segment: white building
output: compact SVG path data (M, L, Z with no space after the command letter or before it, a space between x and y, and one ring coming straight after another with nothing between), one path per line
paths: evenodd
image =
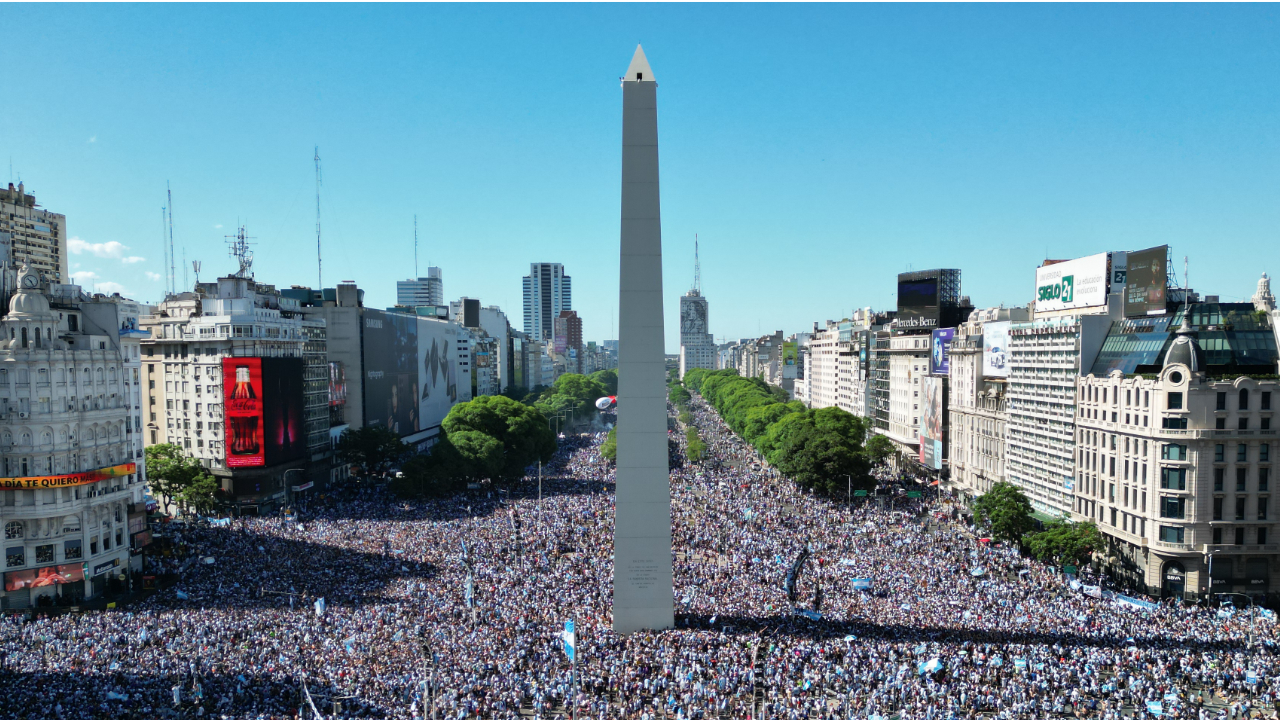
M440 267L429 267L427 276L409 280L397 281L397 305L413 308L424 306L443 306L444 300L442 273Z
M68 253L65 215L50 212L39 207L34 196L26 193L22 182L15 187L11 182L6 190L0 189L0 257L9 257L15 265L25 264L37 272L44 281L50 283L66 283L70 281L68 266Z
M715 369L717 348L709 330L709 307L707 299L701 295L699 289L693 288L680 298L680 340L679 377L683 378L688 371L696 368Z
M19 290L9 302L9 312L0 322L6 342L0 346L0 446L4 475L0 483L0 525L4 525L5 579L4 608L23 608L51 595L70 599L100 595L112 579L123 580L129 568L140 569L140 557L130 558L130 547L145 529L144 486L131 436L131 386L115 326L98 331L64 289L63 300L50 301L34 268L24 266L18 275Z
M533 339L546 342L554 341L554 319L560 316L561 311L572 309L571 277L564 274L563 265L558 263L531 263L531 273L523 278L524 333Z
M929 361L931 349L931 335L898 335L890 338L889 349L889 425L887 435L898 447L899 451L907 455L915 456L919 449L920 405L921 378L929 374Z

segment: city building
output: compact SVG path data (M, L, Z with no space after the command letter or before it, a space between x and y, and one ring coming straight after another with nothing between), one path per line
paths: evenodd
M889 398L888 431L884 433L904 456L918 457L921 409L921 381L929 372L929 360L931 349L931 336L926 335L895 335L889 338Z
M582 373L582 322L575 311L563 309L555 319L553 324L554 332L554 351L557 361L564 365L564 372L575 373Z
M1010 321L1027 321L1029 313L1025 308L990 308L971 312L969 320L958 326L949 350L948 454L950 471L944 479L944 486L971 500L985 493L996 483L1005 480L1006 427L1008 416L1007 375L1002 364L997 366L994 355L1005 351L1001 338L1006 337ZM989 324L992 328L993 343L984 343L984 328Z
M4 525L5 581L0 607L14 609L101 595L113 583L126 584L130 570L141 570L141 558L132 553L148 542L144 501L145 484L133 435L132 380L121 345L116 305L108 303L84 313L80 291L73 286L49 286L36 268L24 264L17 274L17 286L0 326L6 340L0 347L0 449L4 476L0 483L0 525Z
M563 311L572 309L571 277L565 274L563 265L558 263L532 263L530 274L523 278L524 333L531 338L550 343L554 341L554 320Z
M65 215L47 211L37 205L35 196L27 193L22 182L15 187L11 182L6 190L0 189L0 257L8 257L15 267L25 264L40 275L43 281L54 284L70 282L68 266L68 241Z
M397 282L396 305L409 308L441 306L445 303L441 268L429 266L427 276Z
M891 330L877 330L871 342L868 361L869 372L868 391L870 395L869 402L872 409L872 427L875 432L888 435L890 427L890 411L891 403L890 392L891 358L890 348Z
M709 307L707 299L701 295L700 290L694 287L680 297L680 362L679 377L683 378L689 370L697 368L714 369L716 365L716 347L712 334L708 331L709 323Z
M1280 556L1270 499L1277 442L1274 412L1280 389L1272 370L1277 356L1270 317L1257 314L1252 304L1205 302L1163 317L1127 319L1113 324L1097 361L1077 387L1076 472L1072 504L1074 519L1095 521L1109 541L1102 560L1108 575L1124 585L1167 597L1202 597L1208 592L1240 592L1263 600L1280 590L1272 578Z

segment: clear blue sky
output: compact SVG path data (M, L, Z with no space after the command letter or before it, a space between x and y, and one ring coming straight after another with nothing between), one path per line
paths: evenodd
M1192 286L1236 300L1250 296L1261 270L1280 271L1280 9L1273 5L792 6L768 5L447 6L239 5L8 5L3 53L7 89L0 96L0 162L9 161L43 206L65 214L79 253L71 258L83 282L155 302L161 293L161 221L166 179L173 185L177 243L212 276L234 269L222 239L243 221L257 241L257 278L283 286L315 283L313 145L322 153L326 284L355 279L375 307L394 303L394 281L412 275L412 217L419 214L422 273L428 261L443 268L447 297L471 296L503 306L521 327L521 278L532 261L563 262L571 275L586 339L607 339L616 312L621 93L617 81L641 40L659 83L668 352L676 349L678 296L691 285L693 234L702 239L703 282L716 338L799 330L862 306L892 308L897 271L962 267L964 289L978 306L1027 303L1039 261L1170 243L1176 257L1190 256Z

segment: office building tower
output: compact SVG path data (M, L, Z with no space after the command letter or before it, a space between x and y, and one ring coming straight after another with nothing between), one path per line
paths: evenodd
M437 267L429 267L427 276L397 282L397 296L396 305L413 308L423 306L439 306L444 305L443 283L441 269Z
M42 209L37 205L35 196L25 192L24 185L20 182L16 187L11 182L6 190L0 190L0 246L6 246L12 263L17 267L25 265L37 272L44 281L50 283L70 283L68 267L68 252L65 216Z
M523 277L524 333L534 339L549 343L554 340L554 320L563 311L572 309L571 292L571 278L565 274L563 265L556 263L532 263L530 275Z

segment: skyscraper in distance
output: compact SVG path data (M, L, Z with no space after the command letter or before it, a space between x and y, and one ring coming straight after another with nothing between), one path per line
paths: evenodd
M572 309L571 290L571 278L565 274L563 265L558 263L531 263L531 272L523 280L524 332L534 339L547 342L554 340L554 321L563 311Z
M716 347L712 336L709 332L709 309L707 299L700 294L700 265L697 242L695 238L695 262L694 285L680 300L680 338L679 375L682 379L688 371L696 368L715 369Z
M21 267L24 263L37 272L44 281L56 283L71 283L68 267L68 244L65 215L51 212L37 205L35 196L26 192L23 184L19 183L16 187L10 182L7 190L0 189L0 245L8 245L8 254L15 267Z
M427 276L397 282L397 297L396 304L409 307L428 306L432 305L440 306L445 304L444 299L442 273L440 267L429 267Z
M670 490L667 439L662 281L662 253L657 132L656 84L643 50L638 46L623 81L622 173L620 235L619 369L614 549L613 628L619 634L674 626Z

